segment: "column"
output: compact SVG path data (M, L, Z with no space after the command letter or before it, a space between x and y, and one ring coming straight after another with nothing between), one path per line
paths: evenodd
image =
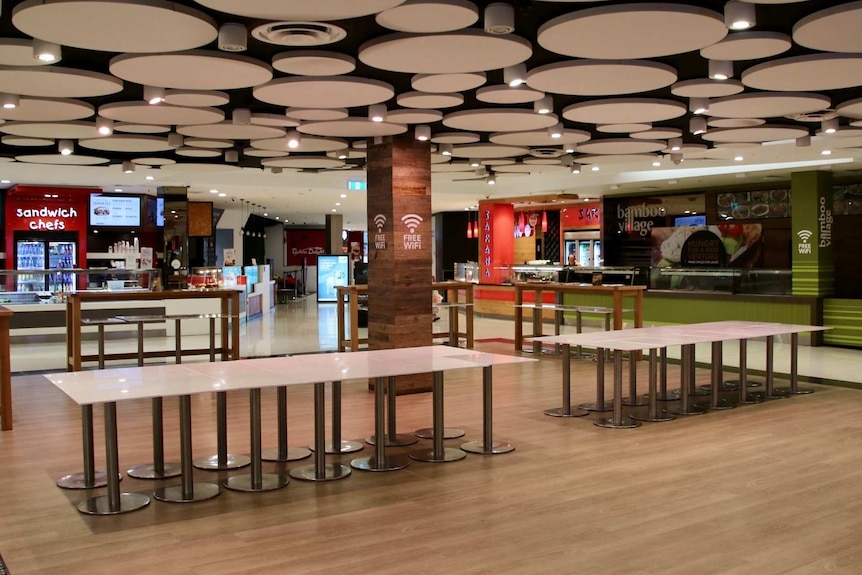
M823 297L832 295L834 288L833 238L832 234L833 218L832 176L831 172L813 171L791 174L792 206L792 295Z
M501 284L503 279L508 279L510 272L509 268L514 260L514 206L510 203L504 204L485 202L479 204L479 226L480 234L479 239L480 283L487 284Z
M342 254L344 245L343 232L343 215L339 214L327 214L325 219L326 231L326 239L325 248L327 254Z

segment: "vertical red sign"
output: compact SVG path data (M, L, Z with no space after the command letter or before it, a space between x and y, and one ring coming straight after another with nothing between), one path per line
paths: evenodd
M480 231L480 284L499 284L511 276L510 267L514 260L514 206L510 204L502 204L484 203L479 205Z

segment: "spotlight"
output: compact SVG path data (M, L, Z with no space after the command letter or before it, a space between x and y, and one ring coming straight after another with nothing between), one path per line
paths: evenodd
M553 139L558 139L563 136L564 128L562 123L558 122L558 123L548 129L548 136Z
M184 138L180 133L171 132L168 136L168 145L173 148L181 148L184 144Z
M113 134L113 127L114 123L113 120L101 117L98 117L96 121L97 128L99 135L107 136Z
M287 146L291 149L295 149L299 147L301 143L301 135L297 130L293 129L288 131L286 136L287 140Z
M126 160L128 161L123 161L122 165L122 169L124 173L128 174L136 172L135 171L135 165L133 162Z
M153 86L144 86L143 93L143 99L151 105L156 105L165 102L165 92L164 88Z
M709 78L715 80L722 81L733 77L733 61L715 60L709 60L708 71L709 69Z
M232 52L240 52L247 50L247 38L248 36L247 29L243 24L235 23L227 23L220 26L218 34L218 48L223 51Z
M572 174L580 174L581 172L581 165L577 163L572 163L570 170Z
M368 107L368 118L373 122L381 123L385 121L387 117L387 106L384 104L375 104Z
M811 144L811 135L806 135L808 136L804 136L796 138L796 146L799 147L809 147Z
M470 163L470 167L475 168L481 167L481 163L479 159L470 159L469 161Z
M237 163L239 159L239 151L231 149L226 151L224 157L226 162L231 163Z
M0 105L5 109L14 109L18 107L20 103L20 99L18 95L3 93L5 94L0 94Z
M693 135L701 135L707 132L707 122L705 117L696 116L691 118L689 123L690 131Z
M743 2L735 0L731 0L725 4L724 13L725 25L732 30L745 30L756 26L756 14L755 5L747 2Z
M526 83L526 72L527 74L526 64L522 63L516 65L507 67L503 69L504 83L514 88Z
M514 7L506 3L492 3L487 6L484 13L484 28L487 33L500 35L512 33L515 29L515 22Z
M430 126L426 125L417 125L415 129L415 138L420 141L427 141L431 138L431 133Z
M672 138L668 140L668 146L672 152L677 152L681 150L683 145L683 140L680 136L676 138Z
M59 151L61 155L66 156L73 154L73 142L70 140L59 140Z
M839 125L839 121L837 117L835 118L827 119L822 121L821 125L821 129L824 134L834 134L838 131Z
M451 156L453 151L453 145L451 144L445 144L445 143L440 145L440 151L441 155L446 156Z
M250 109L246 108L237 108L233 110L231 118L234 125L249 125L251 122L251 113Z
M61 58L61 46L57 44L34 38L33 41L33 57L41 61L50 63L59 61Z
M551 113L553 110L553 96L547 95L542 98L538 100L534 103L534 111L537 113L542 115Z
M485 177L485 181L487 185L492 186L496 184L496 179L495 175L492 173Z
M690 98L689 105L689 110L696 115L702 115L708 113L709 109L709 102L708 98L698 97Z

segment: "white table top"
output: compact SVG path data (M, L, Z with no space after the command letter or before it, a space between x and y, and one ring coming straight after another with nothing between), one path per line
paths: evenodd
M529 362L535 359L487 353L446 346L426 346L422 347L258 359L251 359L223 362L119 368L52 374L45 377L80 405L135 399L189 395L201 393L294 385L343 380L398 376L449 370Z

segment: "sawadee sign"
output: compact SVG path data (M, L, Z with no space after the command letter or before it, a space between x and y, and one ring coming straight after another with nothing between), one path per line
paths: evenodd
M30 230L47 231L62 231L71 226L67 220L78 218L78 211L74 208L65 208L61 207L51 208L44 206L40 208L17 208L15 214Z

